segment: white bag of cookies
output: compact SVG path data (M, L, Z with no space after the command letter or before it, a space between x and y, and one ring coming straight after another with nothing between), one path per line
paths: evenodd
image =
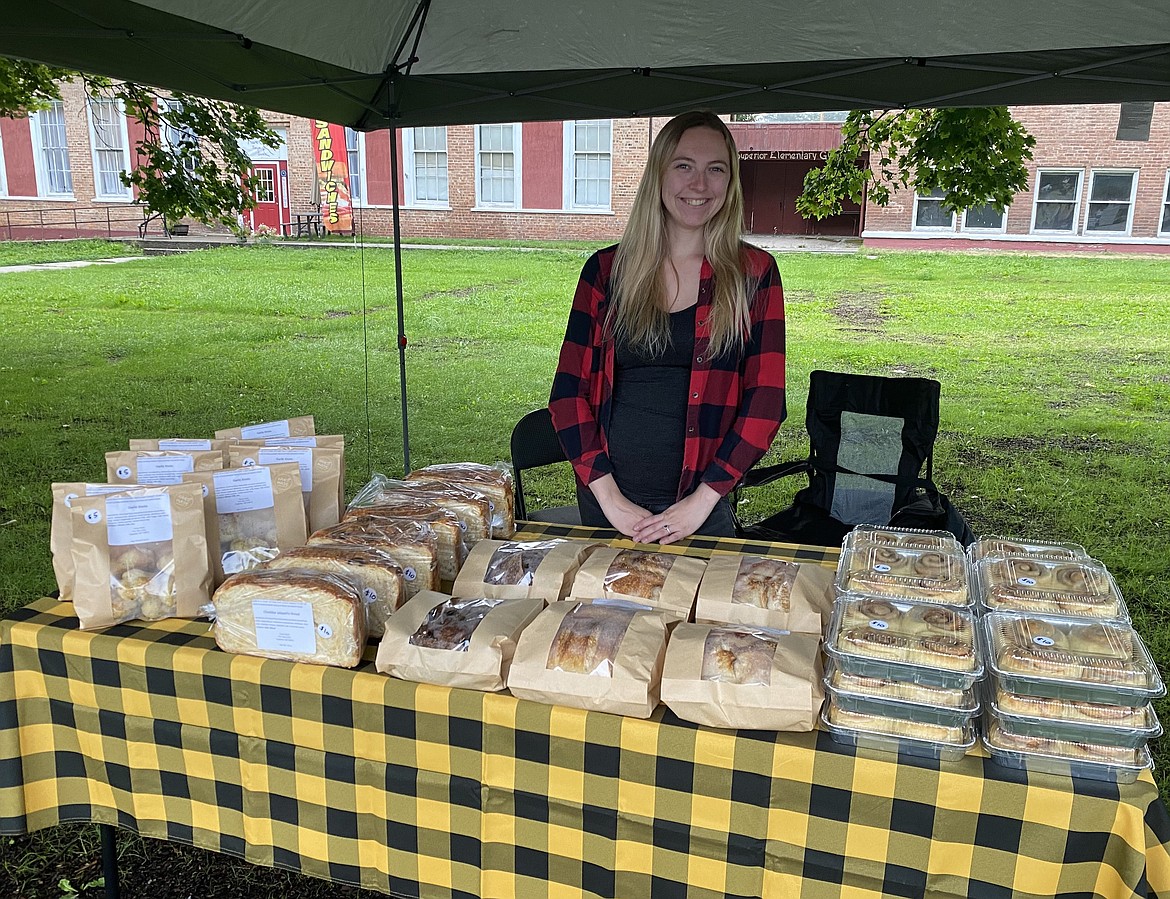
M340 519L343 505L340 499L343 479L343 447L276 447L251 444L235 444L228 448L232 467L249 467L255 465L270 465L293 462L299 465L307 524L310 533L337 523Z
M452 592L456 596L481 596L506 599L537 598L551 603L566 598L581 564L600 544L558 538L538 541L512 541L484 540L476 545L462 567Z
M225 468L221 450L164 450L156 451L134 450L120 450L106 453L107 481L112 484L135 485L160 485L181 483L183 474L195 471L211 471Z
M572 601L588 601L601 598L629 600L664 611L676 621L687 621L691 615L699 585L707 565L706 560L669 553L607 547L593 552L583 564L574 580L569 597Z
M72 500L71 511L73 533L72 548L74 575L73 602L82 629L102 628L134 619L155 620L172 617L196 618L210 596L211 576L201 489L197 483L134 488L110 495L80 496Z
M214 616L213 632L217 643L224 651L270 658L352 668L361 661L367 638L367 627L363 599L357 587L350 581L332 574L303 569L255 569L231 576L216 590L208 611Z
M649 717L658 703L660 682L670 619L665 612L625 601L600 600L590 603L557 602L545 609L521 634L506 685L519 698L641 718Z
M52 500L50 542L52 561L60 599L67 602L72 598L74 571L72 553L72 525L71 508L73 500L80 496L106 495L125 491L134 486L77 482L56 482L51 485Z
M764 628L682 623L673 630L665 658L660 699L681 719L713 727L798 731L812 730L824 700L819 634L789 632Z
M229 469L220 471L187 473L183 476L184 482L198 483L203 491L208 540L211 551L214 583L217 587L230 575L256 567L273 558L282 550L304 544L307 538L299 466L291 462L276 465Z
M699 586L695 609L695 622L718 624L740 624L801 633L821 634L828 623L834 596L834 569L812 563L799 563L753 555L719 554L710 558Z
M215 438L232 440L300 437L316 435L314 415L306 415L285 419L217 430L214 434Z
M498 691L504 689L520 633L543 610L544 602L534 599L453 598L441 593L426 591L417 594L388 621L375 661L377 670L406 680L486 691Z

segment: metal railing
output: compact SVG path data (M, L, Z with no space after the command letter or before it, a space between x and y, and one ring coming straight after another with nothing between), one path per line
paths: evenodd
M165 221L160 215L151 213L145 206L135 205L102 208L68 207L55 209L42 207L29 209L0 210L0 240L19 240L57 239L73 237L144 237L154 225L162 236L169 236Z

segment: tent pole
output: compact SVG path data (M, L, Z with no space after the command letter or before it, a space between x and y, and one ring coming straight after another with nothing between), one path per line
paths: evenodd
M403 447L404 473L408 475L411 471L407 405L406 355L407 338L405 331L400 226L400 210L398 150L398 129L391 123L390 130L393 240L395 270L399 360L400 372L400 391Z

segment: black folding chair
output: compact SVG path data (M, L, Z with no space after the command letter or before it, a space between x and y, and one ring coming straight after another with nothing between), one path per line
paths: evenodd
M521 519L576 525L580 524L579 508L575 505L532 510L528 508L523 488L523 471L568 461L558 439L547 408L541 408L524 415L513 429L511 437L511 455L516 496L516 518Z
M933 449L939 425L940 383L934 379L875 376L818 371L811 372L806 418L811 450L807 459L749 471L740 489L758 487L791 475L806 475L809 483L795 495L792 505L756 524L737 528L742 537L828 546L840 545L845 535L858 523L949 530L965 545L975 538L966 522L933 483Z

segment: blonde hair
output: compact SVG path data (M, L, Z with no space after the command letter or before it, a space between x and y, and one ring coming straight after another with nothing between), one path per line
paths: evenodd
M742 242L743 199L737 148L724 122L711 112L701 110L683 113L666 124L654 141L631 209L629 221L616 252L612 278L612 302L607 318L607 331L614 339L625 340L658 356L670 343L668 303L661 273L663 261L668 258L667 218L661 197L663 179L684 132L697 127L712 129L723 137L729 157L729 182L724 204L705 228L705 253L715 275L715 292L710 320L710 349L713 356L743 346L750 328L750 321Z

